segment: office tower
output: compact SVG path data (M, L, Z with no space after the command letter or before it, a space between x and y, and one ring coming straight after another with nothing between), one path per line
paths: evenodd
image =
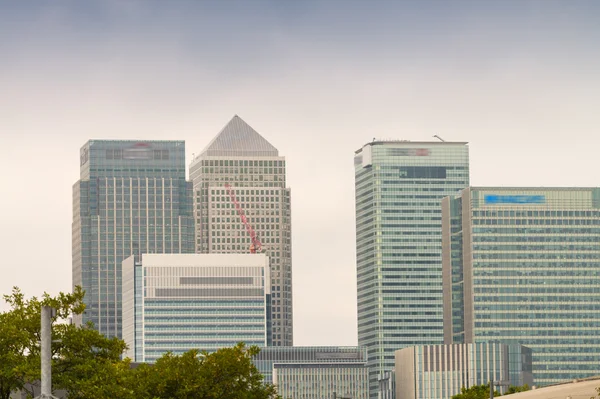
M128 346L125 355L136 362L154 362L167 352L179 355L193 349L211 352L224 347L233 347L239 342L244 342L248 345L266 346L267 342L267 327L269 323L270 292L269 261L265 254L142 254L141 261L136 261L134 255L123 261L123 338Z
M184 141L157 141L91 140L82 147L80 153L80 179L73 187L72 264L73 286L81 286L86 292L85 298L86 310L84 314L74 318L76 324L92 322L97 330L108 336L121 336L121 262L132 254L151 253L193 253L193 224L191 183L185 180Z
M251 237L255 232L262 245L262 249L270 259L272 303L272 335L269 339L269 345L282 346L291 346L293 342L292 307L291 226L290 189L286 187L286 175L285 158L279 155L277 150L238 116L234 117L193 161L190 167L190 178L193 182L196 225L196 253L249 253L255 246Z
M357 279L358 301L358 344L368 348L370 372L370 391L372 397L385 397L382 385L387 384L386 377L394 369L394 352L408 346L443 343L441 216L441 198L457 193L469 185L468 143L455 142L372 141L356 151L355 159Z
M444 320L446 342L471 342L493 341L522 344L532 349L534 384L540 385L600 375L600 188L495 188L471 187L443 201Z
M396 351L396 399L449 399L461 392L461 388L468 388L479 385L489 385L491 380L495 383L494 389L501 394L505 394L510 386L522 386L526 384L531 387L533 383L531 370L532 364L532 350L519 344L509 345L496 342L485 343L419 346L409 347Z
M252 361L265 378L265 382L277 384L278 395L284 398L303 398L307 399L336 398L369 399L367 357L366 348L356 347L325 347L271 347L261 348L261 352Z

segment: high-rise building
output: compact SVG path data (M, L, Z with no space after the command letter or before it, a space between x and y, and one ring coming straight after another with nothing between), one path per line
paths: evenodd
M194 236L191 183L185 180L185 146L183 141L157 141L91 140L82 147L80 153L80 179L73 187L72 262L72 286L81 286L86 292L85 298L86 310L84 314L74 318L76 324L92 322L97 330L108 336L121 336L121 262L132 254L151 253L194 253Z
M525 188L469 187L457 196L452 196L443 200L444 325L446 342L465 343L488 341L522 344L532 349L534 384L541 385L600 375L600 188Z
M259 354L253 358L253 362L264 377L266 383L272 383L277 386L278 394L284 398L299 398L308 399L337 398L369 399L368 382L368 370L366 366L367 356L366 349L358 347L325 347L270 347L262 348Z
M239 342L244 342L248 345L266 346L267 342L267 327L269 323L270 292L269 261L265 254L142 254L140 262L133 255L123 262L123 338L129 347L125 355L137 362L154 362L167 352L179 355L193 349L211 352L221 348L234 346Z
M396 351L396 399L448 399L460 393L462 388L468 388L479 385L487 385L492 381L495 389L501 394L505 394L510 386L533 386L532 367L532 352L530 348L517 344L509 345L496 342L482 343L471 344L429 345L410 347Z
M394 352L408 346L443 343L441 216L441 201L445 196L454 195L469 185L469 163L467 142L372 141L356 151L355 159L357 280L358 316L358 344L368 348L370 372L370 391L372 397L385 397L382 386L388 383L388 376L394 367Z
M269 345L282 346L291 346L293 342L291 240L291 222L290 189L286 187L286 173L285 158L279 155L278 150L236 115L193 161L190 167L190 178L193 182L196 229L196 253L249 253L252 242L250 229L256 233L266 254L270 258L272 303L272 335L269 339Z

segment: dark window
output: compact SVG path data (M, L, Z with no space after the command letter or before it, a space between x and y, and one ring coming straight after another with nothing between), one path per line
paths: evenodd
M403 167L399 169L399 177L402 178L446 178L446 167L424 167L416 166L414 167Z

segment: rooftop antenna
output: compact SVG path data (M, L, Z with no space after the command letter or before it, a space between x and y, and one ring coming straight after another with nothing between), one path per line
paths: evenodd
M441 138L441 137L437 135L434 135L432 136L440 140L441 142L445 142L445 140Z

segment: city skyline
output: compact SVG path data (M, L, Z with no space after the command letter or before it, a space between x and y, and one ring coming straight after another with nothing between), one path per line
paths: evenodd
M488 4L454 2L452 7L433 2L366 8L353 1L345 9L312 3L287 5L259 2L255 9L233 2L234 6L208 10L185 3L166 12L153 2L107 2L87 6L46 6L5 3L0 5L0 24L2 59L0 63L0 118L1 178L7 194L0 197L0 249L8 265L0 282L0 293L8 293L15 284L30 296L71 290L71 186L79 177L79 147L89 139L186 140L186 166L234 114L238 114L286 155L289 186L293 188L294 340L299 345L353 345L357 344L353 153L372 137L428 141L436 134L448 141L469 141L472 186L597 186L593 165L600 139L596 133L600 118L597 112L600 60L595 50L600 33L595 16L599 12L596 2L507 2ZM33 230L42 238L31 252Z

